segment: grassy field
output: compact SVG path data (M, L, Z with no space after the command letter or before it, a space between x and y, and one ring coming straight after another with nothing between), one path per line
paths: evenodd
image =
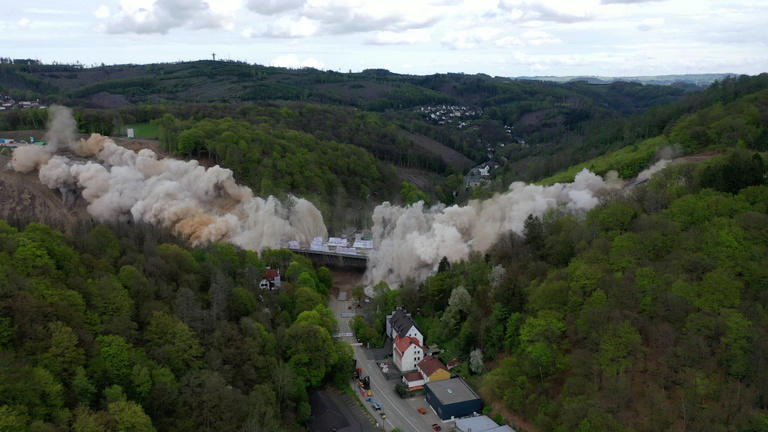
M611 170L616 170L622 179L628 179L634 177L654 162L656 151L668 144L664 136L659 136L641 142L635 145L629 146L570 167L538 182L543 185L550 185L556 183L572 182L576 174L585 168L597 174L602 175Z
M139 138L156 139L159 137L158 127L149 123L140 123L138 124L126 125L126 131L129 127L134 129L135 138Z

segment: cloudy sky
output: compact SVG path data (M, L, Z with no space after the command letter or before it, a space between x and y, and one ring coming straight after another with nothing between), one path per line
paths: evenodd
M484 73L503 76L540 75L599 75L614 76L725 72L754 74L768 71L768 0L317 0L0 0L0 57L35 58L48 62L80 62L84 64L152 63L217 57L261 64L294 67L308 66L341 71L384 68L400 73L423 74L442 72Z

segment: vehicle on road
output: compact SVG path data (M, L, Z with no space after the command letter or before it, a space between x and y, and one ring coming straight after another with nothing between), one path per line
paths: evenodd
M421 408L417 408L417 410L420 414L424 415L426 414L426 410L425 409L420 407Z
M381 410L382 405L376 401L370 400L370 402L375 410Z
M386 419L386 414L384 412L380 412L380 415L382 419Z
M437 424L432 424L432 427L433 431L437 432L441 431L441 426L440 426Z

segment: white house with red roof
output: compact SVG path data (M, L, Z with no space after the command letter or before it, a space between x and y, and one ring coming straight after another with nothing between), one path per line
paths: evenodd
M270 290L281 289L281 279L279 269L271 269L267 268L265 272L264 278L260 283L260 288Z
M401 372L416 370L416 366L424 357L424 350L418 338L409 336L401 337L400 335L396 335L393 344L393 359L395 364Z

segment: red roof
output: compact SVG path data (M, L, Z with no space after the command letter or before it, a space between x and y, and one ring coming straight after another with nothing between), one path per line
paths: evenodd
M276 269L267 269L265 273L265 278L270 281L274 281L278 276L279 278L279 271Z
M440 369L447 370L446 366L439 360L431 356L427 356L417 364L418 366L424 374L425 376L429 377L435 372Z
M417 338L412 337L408 336L404 337L401 337L397 334L394 340L394 343L398 351L398 354L401 358L411 345L415 344L417 347L422 348Z
M405 380L409 382L423 380L423 378L419 372L409 372L404 374L403 376Z

